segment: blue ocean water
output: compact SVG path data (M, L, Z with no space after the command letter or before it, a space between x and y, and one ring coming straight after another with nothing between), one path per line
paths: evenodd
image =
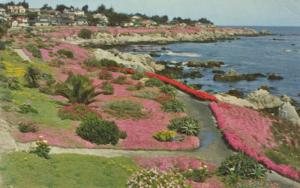
M177 43L166 45L160 45L132 46L127 48L129 51L133 48L138 49L138 53L149 53L149 51L165 47L168 51L162 51L162 55L155 60L173 61L182 62L180 61L199 60L218 60L223 61L226 65L221 69L226 71L232 69L233 69L241 73L254 73L258 72L263 73L275 73L284 77L284 80L274 81L269 81L265 78L260 78L256 81L244 81L233 83L225 83L213 81L213 75L210 69L199 69L205 76L199 79L188 79L188 83L198 83L203 85L202 89L217 92L225 92L233 88L241 90L248 93L258 88L262 85L267 85L272 88L271 92L276 95L281 95L285 94L295 99L300 102L300 98L298 95L300 92L300 27L253 27L259 30L266 29L276 35L269 36L251 37L242 37L237 40L217 42L215 43Z

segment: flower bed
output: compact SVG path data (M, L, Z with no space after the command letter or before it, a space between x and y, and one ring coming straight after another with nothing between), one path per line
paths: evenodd
M240 150L244 152L251 157L252 157L263 164L268 168L288 177L292 178L296 180L300 180L300 173L291 167L286 165L280 165L275 163L265 156L264 151L266 149L270 149L276 146L271 130L272 122L269 118L263 117L259 112L247 108L239 107L234 105L223 103L218 103L212 102L210 106L218 122L218 126L222 131L225 138L232 147L236 150Z

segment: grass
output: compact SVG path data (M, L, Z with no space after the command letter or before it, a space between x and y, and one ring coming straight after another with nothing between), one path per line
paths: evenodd
M128 158L121 157L115 158L108 158L92 156L68 154L51 155L51 159L47 160L39 157L33 154L29 154L24 152L17 152L9 154L5 157L0 169L4 176L3 178L5 187L24 188L52 188L56 187L65 188L86 188L84 187L93 188L109 188L113 187L120 188L126 187L127 180L130 175L137 170L137 166Z
M105 106L105 111L115 117L123 119L139 119L145 117L146 114L143 111L143 106L140 104L136 102L130 101L132 100L118 100L116 101L108 102Z
M151 91L140 91L142 92L137 92L133 95L136 97L148 99L155 100L159 95L159 93Z

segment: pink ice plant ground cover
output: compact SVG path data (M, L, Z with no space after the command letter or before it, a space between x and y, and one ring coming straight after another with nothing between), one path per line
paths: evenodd
M287 165L280 165L275 163L265 156L264 150L274 148L276 144L272 134L271 128L272 124L272 120L264 116L258 112L254 110L233 105L224 103L216 103L214 102L210 104L210 107L214 113L218 123L219 128L221 129L225 138L232 147L236 150L240 150L244 152L251 157L264 164L268 168L288 177L298 180L300 180L300 172L298 172L293 168Z

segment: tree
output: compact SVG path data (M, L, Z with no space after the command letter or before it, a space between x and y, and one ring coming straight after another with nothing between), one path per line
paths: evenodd
M27 12L26 15L29 20L34 20L38 17L38 13L36 12Z
M20 2L16 5L22 6L27 9L29 8L29 4L24 0L22 1L24 2Z
M160 24L166 24L168 21L169 20L168 16L164 15L165 16L154 15L156 16L152 16L151 19L157 23Z
M90 12L89 11L89 6L88 5L84 5L82 8L82 12L83 11L86 13Z
M97 9L96 12L99 13L105 13L106 9L105 5L101 4Z
M105 15L107 16L109 20L109 24L112 26L119 26L123 23L129 22L130 20L130 16L126 14L122 13L113 13L115 12Z
M65 6L67 5L60 4L56 6L56 10L60 12L62 12L69 7Z
M41 74L39 69L36 68L32 66L29 66L27 69L26 73L24 77L27 83L28 87L36 88L40 85L38 83L38 79L39 79Z
M91 15L88 15L87 17L87 21L90 26L96 26L99 22L100 24L100 19L99 18L95 18Z
M44 4L41 8L41 10L53 10L53 8L47 4Z
M199 22L205 24L209 24L213 25L213 22L209 20L206 18L202 18L198 20Z
M65 97L72 103L76 103L89 104L94 102L95 101L95 97L99 95L100 93L101 92L96 92L96 90L92 83L92 82L88 77L80 75L76 75L70 74L68 78L64 83L60 83L56 85L56 93Z

